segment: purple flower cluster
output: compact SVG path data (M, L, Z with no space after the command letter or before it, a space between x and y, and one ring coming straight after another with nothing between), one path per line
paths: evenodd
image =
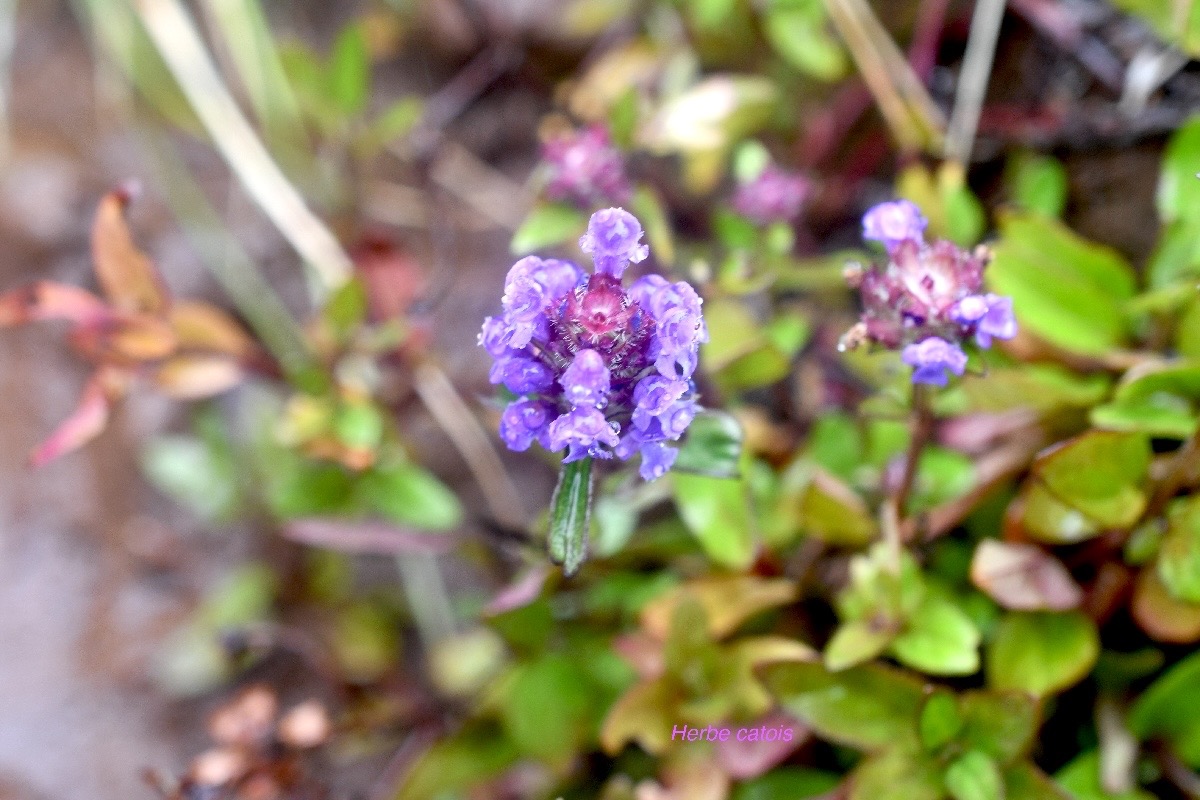
M801 174L784 170L774 165L768 165L752 180L741 184L737 187L732 203L735 211L762 227L777 222L786 223L796 219L811 189L808 179Z
M983 292L983 274L989 255L984 247L968 254L949 241L926 242L924 235L927 222L915 205L905 200L883 203L870 209L863 218L863 238L880 242L888 253L886 268L853 266L847 270L847 280L860 290L864 309L861 321L842 337L842 348L852 348L866 341L902 351L902 361L914 368L913 382L945 386L950 374L963 375L968 361L961 344L972 337L979 348L989 348L994 339L1011 339L1018 333L1010 298Z
M524 451L536 441L550 451L567 450L564 463L587 457L628 459L640 453L642 478L652 481L671 468L678 451L665 443L681 438L698 409L692 376L696 367L700 343L708 340L699 296L687 282L670 282L658 275L646 275L625 288L620 280L627 267L646 258L649 248L640 242L643 232L636 217L617 207L594 213L579 246L594 259L595 271L588 277L574 263L531 256L514 263L505 280L502 316L486 318L478 342L494 358L490 379L518 396L501 415L500 436L511 450Z
M612 143L606 130L600 126L591 126L582 130L558 135L545 142L542 149L543 168L546 174L546 194L550 199L566 201L585 210L601 205L628 203L633 191L626 176L623 155Z

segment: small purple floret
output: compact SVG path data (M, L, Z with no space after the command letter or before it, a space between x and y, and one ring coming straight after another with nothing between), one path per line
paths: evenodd
M879 204L870 209L863 217L863 238L881 242L889 252L904 241L922 241L927 220L912 202L905 200L898 200Z
M621 152L612 145L608 134L602 127L593 126L582 130L558 135L550 139L544 144L542 152L543 168L546 175L546 195L551 199L565 201L585 210L601 205L620 204L628 202L632 194Z
M619 280L630 263L638 263L647 257L649 250L648 246L640 243L643 232L641 224L633 215L620 208L609 208L594 213L589 220L587 232L579 241L580 249L592 256L597 273L607 274Z
M990 347L993 338L1006 340L1014 338L1017 333L1017 324L1013 312L1011 298L988 293L986 297L987 305L986 313L979 321L975 336L976 341L979 346L985 348Z
M906 346L902 352L902 360L907 364L914 367L913 382L942 386L947 385L949 372L960 376L964 373L967 363L967 357L959 346L937 337L931 337Z
M810 183L802 174L786 171L774 165L768 165L756 178L738 186L731 204L737 212L760 226L793 221L798 215L810 191Z
M673 465L676 449L664 443L681 438L699 409L692 378L701 345L708 337L702 313L702 299L687 282L671 282L658 275L645 276L626 289L619 280L626 267L647 257L640 223L624 210L613 208L594 213L581 243L595 261L595 273L588 277L573 263L529 256L517 262L506 277L502 316L486 318L477 341L494 359L490 379L522 397L508 406L501 418L500 435L510 449L525 450L536 440L552 452L566 450L566 463L586 457L627 459L641 454L641 476L651 481Z
M576 408L590 407L601 408L607 403L607 398L610 388L610 375L603 358L596 350L586 349L578 351L571 364L567 367L559 381L566 401Z

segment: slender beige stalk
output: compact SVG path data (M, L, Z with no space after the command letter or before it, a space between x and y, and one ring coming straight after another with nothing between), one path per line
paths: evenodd
M865 0L826 0L831 19L839 31L896 139L903 147L940 147L945 120L941 112L899 48Z
M484 494L490 509L498 522L512 528L523 528L526 523L526 513L517 490L511 480L490 440L467 405L444 372L434 364L426 360L414 365L414 383L416 392L437 423L441 426L462 455Z
M944 155L947 160L964 165L968 163L971 155L991 71L1001 25L1007 0L977 0L971 24L969 37L957 88L954 108L946 137Z
M311 267L315 281L313 293L318 301L348 280L352 269L350 259L324 223L307 206L299 193L283 174L237 105L215 67L193 22L179 0L135 0L135 8L155 45L193 109L225 159L248 193L268 216L295 250Z

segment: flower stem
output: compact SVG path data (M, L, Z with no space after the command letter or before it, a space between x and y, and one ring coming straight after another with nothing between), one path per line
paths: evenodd
M903 523L908 499L915 482L920 457L932 432L934 418L932 413L928 387L922 384L914 384L912 396L912 409L909 445L905 454L900 479L895 488L885 500L880 511L880 522L883 538L889 550L889 564L895 574L899 574L906 527Z
M562 565L566 577L575 574L586 559L587 553L590 514L592 506L594 482L591 457L563 464L560 470L558 481L551 503L548 542L550 558L556 563Z

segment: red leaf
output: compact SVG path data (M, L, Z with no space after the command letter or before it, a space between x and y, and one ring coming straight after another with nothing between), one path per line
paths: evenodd
M64 454L76 450L99 434L107 423L112 404L125 390L126 376L112 369L102 368L94 373L85 386L75 411L55 429L46 440L31 452L30 461L34 467L39 467Z
M1059 560L1035 545L1006 543L986 538L977 546L969 572L973 583L1003 607L1014 610L1065 610L1078 607L1082 599L1082 591Z
M528 569L520 575L510 584L498 592L484 609L484 614L488 616L496 615L525 606L538 598L551 571L547 565L537 565Z
M9 327L35 321L64 320L80 325L99 324L113 318L112 310L99 298L87 291L71 285L45 281L40 281L28 286L0 294L0 327Z
M403 553L423 553L438 554L448 552L458 543L457 536L419 532L378 522L357 522L328 518L307 518L291 521L285 525L282 531L284 537L294 542L343 552L388 555Z
M747 725L724 726L730 728L730 738L718 742L716 750L718 760L726 774L737 780L746 780L760 776L784 761L797 749L808 740L810 733L808 728L790 715L777 711L764 716ZM768 732L778 736L769 742L766 738ZM747 740L750 735L756 736L754 741ZM744 738L739 741L737 737L743 734Z

